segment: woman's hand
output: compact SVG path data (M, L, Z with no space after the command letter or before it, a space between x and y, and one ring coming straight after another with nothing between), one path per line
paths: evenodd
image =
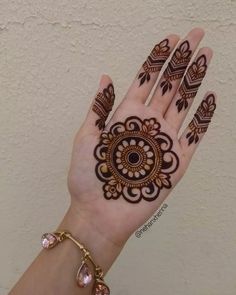
M70 170L68 177L68 184L71 195L71 206L57 230L69 230L89 251L94 260L102 269L105 275L117 257L129 236L153 214L184 174L198 145L207 129L215 109L215 94L207 93L196 112L193 119L183 133L179 137L179 130L191 105L205 74L212 55L212 50L208 48L201 48L188 68L191 57L204 34L201 29L193 29L175 50L179 38L175 35L171 35L156 45L139 71L135 79L117 110L108 122L107 118L113 106L115 96L111 79L105 75L101 79L99 88L85 121L75 139ZM82 255L76 246L68 241L52 250L43 250L9 293L14 294L89 294L96 291L102 294L108 294L108 287L99 279L96 284L91 284L86 288L78 288L76 281L77 273L86 275L81 269ZM154 88L161 69L172 52L173 53L165 70ZM153 93L148 102L148 97L154 87Z
M75 139L70 170L68 178L68 184L72 199L71 206L82 221L105 238L116 245L122 246L132 233L149 218L158 208L184 174L198 145L207 129L215 109L215 94L207 93L200 105L193 119L183 133L179 136L179 131L188 112L199 87L205 75L212 56L212 50L208 48L201 48L192 62L190 60L204 34L201 29L194 29L176 46L179 39L177 35L170 35L156 45L139 71L123 100L110 120L105 122L114 102L114 90L111 79L107 75L102 76L99 88L85 121ZM163 74L159 78L159 72L169 56L172 56ZM149 95L154 87L154 91L149 100ZM156 79L160 79L155 87Z

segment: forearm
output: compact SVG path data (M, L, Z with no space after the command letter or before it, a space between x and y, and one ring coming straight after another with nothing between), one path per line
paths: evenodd
M78 247L72 242L69 240L65 240L54 248L47 250L43 250L24 274L9 294L10 295L25 295L32 294L36 295L47 294L51 294L62 295L66 294L70 295L77 294L91 294L93 283L85 288L79 288L76 283L76 274L81 263L82 254ZM113 244L103 236L77 215L73 208L70 208L58 228L60 230L67 230L83 244L90 252L93 259L102 269L105 274L109 269L123 248Z

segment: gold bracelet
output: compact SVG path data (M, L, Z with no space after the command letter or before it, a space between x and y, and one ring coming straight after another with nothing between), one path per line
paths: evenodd
M86 261L90 261L93 266L94 270L94 280L95 280L92 293L94 295L109 295L110 291L109 287L105 284L103 276L103 272L100 266L96 265L90 254L90 252L80 243L72 236L70 232L66 231L58 231L56 232L43 234L41 241L42 247L45 249L49 249L53 248L57 245L62 242L66 239L70 239L82 252L81 264L78 270L76 277L76 281L78 286L82 288L87 287L92 281L92 274Z

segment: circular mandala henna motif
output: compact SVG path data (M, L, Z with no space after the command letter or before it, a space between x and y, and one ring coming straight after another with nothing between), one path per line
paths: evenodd
M105 131L101 134L100 143L96 146L94 154L98 162L96 166L96 175L104 183L103 187L105 199L116 199L122 196L128 201L132 203L136 203L143 199L151 201L157 198L162 188L171 188L170 175L178 169L179 162L178 156L172 150L173 143L171 138L166 134L160 131L160 124L153 118L142 120L137 117L132 116L127 118L124 123L120 122L115 123L110 129L110 131Z

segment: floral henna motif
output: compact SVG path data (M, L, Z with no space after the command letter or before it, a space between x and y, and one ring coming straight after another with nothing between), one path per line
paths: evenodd
M206 56L202 55L197 58L197 59L189 68L179 89L179 93L181 97L176 101L176 105L179 113L182 109L186 109L188 106L188 99L193 98L195 97L197 92L206 73L207 67L207 63Z
M164 77L165 81L161 82L160 86L162 89L162 95L164 95L167 91L172 89L172 81L182 78L183 75L191 58L191 53L193 52L189 49L190 45L188 41L186 40L177 48L172 57L164 73Z
M99 116L99 119L96 120L96 125L98 126L99 130L102 130L105 126L105 122L109 114L112 109L114 103L115 97L113 84L110 83L102 92L99 92L95 98L95 100L94 104L92 108L95 113Z
M156 45L146 60L143 65L144 72L139 73L138 79L140 79L140 86L146 81L148 82L150 79L150 73L153 72L159 72L170 54L169 39L165 39Z
M215 97L212 93L203 100L196 112L193 119L190 123L189 126L190 132L187 133L186 137L188 140L188 145L191 145L194 141L196 144L199 140L199 134L204 133L207 131L210 122L216 108Z
M129 202L136 203L143 199L147 201L152 201L156 199L163 188L172 188L170 177L177 169L179 165L179 159L176 153L172 150L173 142L171 138L160 130L161 126L154 118L146 119L142 120L135 116L130 116L123 122L118 122L111 126L110 130L102 132L99 144L95 147L94 156L98 162L95 169L98 179L105 183L103 186L104 196L107 199L117 199L121 196Z

